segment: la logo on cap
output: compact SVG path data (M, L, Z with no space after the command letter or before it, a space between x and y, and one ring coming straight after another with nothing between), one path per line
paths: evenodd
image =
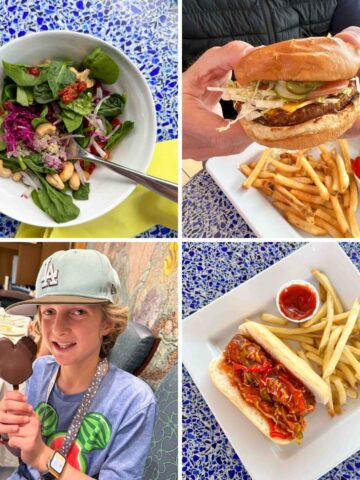
M54 267L53 262L49 261L46 266L44 275L43 276L41 280L41 284L42 288L46 288L50 286L54 286L58 285L58 278L59 270Z

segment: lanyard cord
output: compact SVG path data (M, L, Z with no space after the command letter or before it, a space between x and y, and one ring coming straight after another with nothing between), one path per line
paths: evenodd
M93 378L90 385L84 395L69 428L63 443L59 451L65 458L70 448L77 436L83 420L90 407L92 401L96 394L102 380L108 370L108 361L106 357L105 359L100 360L98 364ZM60 367L58 367L55 372L49 383L46 399L46 406L48 401L56 381ZM41 418L41 423L43 426L43 418ZM46 407L43 412L45 415Z

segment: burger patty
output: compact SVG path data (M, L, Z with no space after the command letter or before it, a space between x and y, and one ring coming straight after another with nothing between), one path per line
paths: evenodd
M271 115L265 115L254 120L256 122L266 126L275 127L289 126L299 124L322 116L326 114L337 113L343 109L356 99L360 95L357 91L355 81L351 81L349 85L352 88L350 93L341 95L337 103L328 104L316 103L310 104L298 109L293 112L288 112L279 108L280 109L274 109ZM242 102L235 102L233 107L240 113Z

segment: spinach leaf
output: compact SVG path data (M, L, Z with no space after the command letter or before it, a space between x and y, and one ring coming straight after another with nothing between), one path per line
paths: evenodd
M39 125L43 123L47 123L48 121L46 118L47 113L48 115L48 109L47 105L45 105L42 110L40 116L32 120L31 123L34 129L36 129Z
M125 135L126 135L132 130L134 126L134 122L130 121L125 121L122 125L109 139L105 145L105 149L108 150L112 149L115 145L121 141Z
M106 118L102 116L100 116L100 117L103 122L105 126L106 135L109 135L113 128L112 124Z
M88 136L88 132L92 130L93 127L85 127L82 122L79 128L74 131L74 134L80 135L84 135L84 137L82 138L77 138L75 139L79 145L83 148L86 148L88 145L90 141L90 137Z
M70 84L76 82L76 75L69 70L68 65L64 62L55 61L50 63L47 74L47 80L50 88L53 94L53 98L58 98L58 92L65 87Z
M7 147L6 143L3 141L2 137L4 133L3 129L1 127L0 129L0 151L5 151Z
M73 198L77 200L88 200L89 196L90 188L90 184L88 183L83 183L85 184L81 184L78 190L72 192Z
M0 158L3 162L3 167L11 169L13 172L21 170L21 168L18 159L14 157L9 157L4 153L0 153Z
M111 94L109 98L102 103L98 111L99 115L106 117L114 117L122 113L126 103L127 99L127 93L122 94Z
M80 115L72 111L68 110L63 110L59 115L63 120L66 128L69 133L71 133L78 128L79 128L82 123L82 115Z
M13 101L16 100L16 94L17 88L16 84L13 83L13 80L8 77L5 77L3 85L2 93L1 98L2 102L9 100Z
M39 125L44 123L48 123L49 122L45 119L40 117L37 117L31 121L32 127L33 127L35 131L36 129Z
M50 87L46 81L44 84L38 85L34 87L34 97L37 103L42 104L46 104L51 102L56 99L55 98Z
M92 76L98 79L106 84L111 84L116 82L118 78L119 74L119 68L115 61L100 48L96 48L93 52L84 59L82 63L82 68L89 68Z
M17 88L16 99L17 103L18 103L23 106L28 106L32 104L34 100L34 97L33 92L31 87L22 87L18 86Z
M71 111L84 116L90 114L93 110L92 100L92 96L91 92L82 92L73 102L68 103L59 102L60 107L64 110Z
M27 66L14 64L3 61L3 65L5 73L19 86L25 87L29 87L37 85L44 83L47 79L47 72L48 66L44 66L38 67L41 71L40 75L37 76L27 73Z
M48 166L44 164L43 159L41 154L35 154L24 157L22 157L22 161L24 162L26 166L34 172L47 174L48 173L56 173L57 171L56 169L49 167Z
M78 217L80 210L73 202L72 197L52 187L41 175L37 174L38 177L41 183L41 188L32 192L32 198L35 204L50 216L56 223L63 223L74 219Z

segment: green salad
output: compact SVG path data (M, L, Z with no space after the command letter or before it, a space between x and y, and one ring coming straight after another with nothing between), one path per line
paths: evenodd
M107 161L110 157L110 152L134 127L134 122L118 118L123 114L127 100L127 93L112 93L104 86L115 83L119 76L119 68L113 59L98 47L80 63L69 60L45 60L39 65L15 64L3 61L4 79L2 93L0 115L0 176L10 178L14 181L22 181L27 187L22 196L32 199L37 206L45 212L57 223L67 222L78 217L80 210L73 200L88 200L90 192L89 178L96 167L90 161L73 158L71 145L75 141L88 151Z

